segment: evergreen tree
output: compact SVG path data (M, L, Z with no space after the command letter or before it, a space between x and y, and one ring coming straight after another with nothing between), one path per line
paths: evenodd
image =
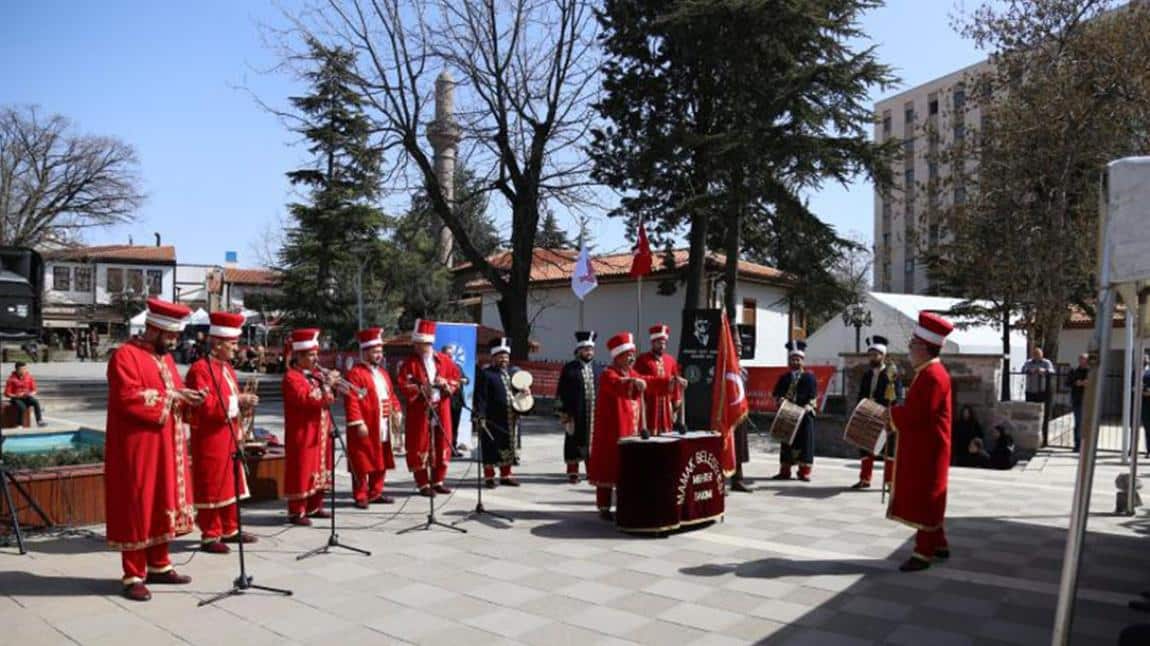
M689 226L690 255L687 272L687 307L701 306L707 245L722 248L728 257L728 308L733 308L736 267L745 234L786 239L813 228L805 208L796 209L799 193L828 179L844 181L860 172L882 173L887 148L870 143L871 110L867 100L871 85L886 86L894 81L887 67L877 63L872 49L857 51L849 44L863 36L856 24L861 13L881 5L877 0L815 0L799 3L782 0L607 0L599 15L608 60L604 67L604 97L597 107L609 125L594 132L595 178L627 194L615 216L643 217L657 237ZM833 256L841 240L827 227L808 241L822 245L788 270Z
M536 237L536 247L548 249L571 249L575 246L567 236L566 232L560 228L555 215L551 209L546 209L541 222L539 231Z
M371 145L372 123L363 112L364 98L356 92L353 77L354 55L344 49L328 47L314 40L308 42L310 63L315 67L304 75L310 85L310 95L289 98L301 125L293 129L305 137L313 162L307 167L286 173L292 184L307 190L306 200L288 205L292 221L279 257L283 283L285 317L291 326L316 326L331 334L338 344L350 339L356 327L357 275L364 275L363 293L371 293L372 262L379 249L378 231L385 219L374 203L379 194L380 149Z

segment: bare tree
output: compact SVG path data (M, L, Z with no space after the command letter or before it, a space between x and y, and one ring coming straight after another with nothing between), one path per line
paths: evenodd
M116 138L73 134L69 120L59 115L44 116L37 108L0 107L0 244L31 247L76 242L84 229L105 226L130 221L143 198L137 173L138 163L134 149Z
M425 190L432 211L452 233L457 249L498 292L501 321L518 357L526 356L530 326L527 296L535 239L542 207L551 200L571 206L587 200L590 161L578 148L586 141L595 116L591 106L598 88L594 14L589 0L437 0L431 3L414 0L326 0L317 11L298 16L296 26L305 36L328 40L357 52L359 84L370 105L390 166L383 182L396 191ZM431 146L425 135L434 115L433 85L441 71L450 71L458 80L456 120L461 138L461 158L480 180L478 190L502 197L511 216L510 241L513 259L509 268L492 265L469 239L466 224L453 210L437 181ZM461 202L473 196L456 195Z
M249 243L249 250L256 261L261 267L270 268L278 267L280 250L282 249L288 224L282 214L277 214L270 219L266 221L257 238Z

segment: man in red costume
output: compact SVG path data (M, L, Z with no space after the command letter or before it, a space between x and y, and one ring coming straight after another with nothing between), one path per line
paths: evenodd
M285 446L286 457L284 495L288 503L289 522L295 525L310 526L312 518L330 518L329 512L323 510L323 497L329 484L331 428L332 422L327 408L334 400L332 387L338 378L338 372L325 373L318 365L319 329L299 329L292 332L291 339L292 359L282 381L284 402Z
M613 363L603 370L599 382L595 408L590 451L587 466L589 483L596 487L596 503L603 520L613 520L611 509L613 489L618 480L619 463L618 452L618 442L620 438L632 436L638 432L643 393L647 386L645 380L632 368L635 358L635 346L632 335L626 331L609 338L607 345Z
M396 467L390 440L390 427L397 423L400 407L392 382L383 364L382 328L368 328L357 333L361 354L361 361L355 364L348 373L347 380L361 389L365 394L361 397L355 392L346 392L344 400L348 429L347 447L349 463L353 478L353 494L357 508L365 509L372 503L392 504L394 499L383 494L386 471Z
M145 584L188 584L192 579L174 571L169 556L169 541L193 530L193 514L190 472L183 418L186 411L203 403L202 393L186 388L169 353L175 347L190 312L187 307L152 298L148 300L145 333L119 348L108 363L107 374L109 390L105 453L106 528L108 546L122 553L124 596L133 601L148 601L152 596Z
M460 374L455 364L447 355L434 351L435 321L417 320L412 337L415 352L401 363L398 374L399 386L406 402L405 432L406 461L422 496L433 497L436 493L447 494L452 491L444 483L451 457L453 442L451 427L451 396L460 386Z
M646 382L647 388L644 394L644 403L648 430L655 435L672 431L676 415L682 404L682 389L688 382L681 377L680 369L676 359L665 352L670 334L669 325L659 324L649 328L651 350L638 356L634 363L634 370L639 373Z
M253 409L258 403L258 395L240 392L235 371L231 364L245 318L240 313L214 312L210 314L210 355L193 363L186 376L187 386L203 394L204 402L190 416L194 503L197 512L196 521L201 531L201 550L216 554L226 554L231 551L225 543L256 542L256 536L246 533L239 536L234 457L238 441L242 441L239 419L241 412ZM249 497L248 486L241 468L240 499Z
M953 324L932 312L921 312L914 334L909 343L909 357L915 371L904 402L889 409L890 423L897 436L898 444L893 475L893 487L886 517L917 529L913 555L899 567L903 571L927 570L933 558L946 559L950 554L943 526L947 494L947 483L950 455L952 400L950 376L938 358L946 337L953 330Z

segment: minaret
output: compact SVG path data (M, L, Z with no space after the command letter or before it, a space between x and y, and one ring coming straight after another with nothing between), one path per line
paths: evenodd
M453 97L454 82L450 74L445 69L436 79L435 104L435 121L429 125L427 136L433 148L435 173L443 195L449 207L453 208L455 203L454 188L454 177L458 144L461 138L461 131L454 117ZM440 231L439 246L439 259L446 266L450 267L452 263L453 247L453 235L445 225Z

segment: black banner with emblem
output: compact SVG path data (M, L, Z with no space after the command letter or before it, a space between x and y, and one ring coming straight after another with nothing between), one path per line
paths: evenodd
M738 324L737 328L740 345L739 347L740 353L739 360L753 360L755 355L756 341L756 329L755 325L748 325Z
M685 309L683 315L678 358L683 377L688 381L685 396L687 427L693 430L710 430L711 394L714 368L718 349L719 331L721 323L721 311L717 309Z

